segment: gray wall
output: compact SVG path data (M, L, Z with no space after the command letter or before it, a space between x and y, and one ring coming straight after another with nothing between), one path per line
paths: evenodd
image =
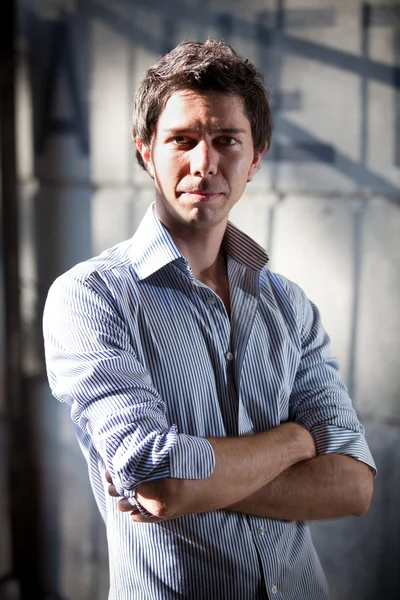
M44 374L39 320L48 287L54 278L72 265L131 235L152 198L151 180L134 165L129 129L132 94L146 69L157 57L183 39L222 37L263 69L272 93L275 133L272 149L232 215L232 220L269 250L272 268L299 283L319 306L356 407L367 429L367 437L379 468L372 508L366 516L312 524L314 538L331 585L333 600L395 599L400 593L400 521L397 499L400 493L400 381L400 314L398 309L400 285L400 3L387 0L366 4L358 0L169 0L123 1L99 0L20 1L21 58L19 75L18 132L22 221L21 265L25 332L25 367L37 459L40 470L41 508L46 584L49 596L83 600L107 598L107 556L104 529L91 496L85 466L64 409L51 398ZM0 572L7 569L8 541L3 535L0 547Z

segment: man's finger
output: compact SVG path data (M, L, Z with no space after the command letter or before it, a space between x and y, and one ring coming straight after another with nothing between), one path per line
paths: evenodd
M122 498L118 503L117 505L119 510L123 512L130 512L138 510L125 498Z
M108 483L112 484L113 483L112 480L111 476L109 472L110 471L106 471L105 473L105 477Z
M131 520L135 522L146 523L153 523L158 522L166 519L161 519L155 516L149 517L144 516L140 513L139 509L132 506L126 498L120 499L117 505L119 510L123 512L129 512Z
M130 503L127 498L122 498L117 504L119 510L123 512L129 512L131 520L135 522L142 523L156 523L162 521L166 520L154 516L150 517L143 516L137 508L133 507Z
M161 519L157 517L153 517L149 518L150 517L145 517L138 512L132 511L130 517L132 521L142 523L156 523L166 519Z
M110 496L116 497L120 497L120 495L117 491L114 485L112 484L111 483L108 487L108 492Z

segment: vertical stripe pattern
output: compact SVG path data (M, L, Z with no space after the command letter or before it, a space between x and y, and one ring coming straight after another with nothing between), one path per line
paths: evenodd
M291 419L311 430L319 454L343 453L374 466L363 432L338 371L338 364L329 354L329 339L322 326L318 311L298 286L266 269L267 256L261 247L229 223L223 242L227 255L231 303L231 320L220 298L212 290L194 279L191 269L150 207L134 237L77 266L56 280L50 290L44 314L44 336L49 383L55 397L68 405L80 445L88 463L92 488L107 527L110 561L110 600L174 600L251 600L271 598L285 600L327 600L328 594L326 582L306 524L257 517L221 510L154 524L131 523L128 515L116 510L116 500L107 495L104 474L107 467L121 496L130 497L141 483L168 477L195 479L208 477L214 469L214 453L206 437L236 436L265 431Z

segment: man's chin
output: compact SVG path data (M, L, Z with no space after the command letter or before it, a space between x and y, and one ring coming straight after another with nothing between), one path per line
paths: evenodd
M198 203L186 202L178 202L174 207L171 202L168 206L163 203L158 206L156 201L156 212L161 221L169 228L173 228L177 226L193 228L208 228L219 225L223 221L227 222L228 216L227 207L217 206L213 203L202 202Z
M182 215L182 220L189 226L200 228L208 228L214 226L218 226L223 220L227 220L228 215L225 211L212 209L210 206L201 205L193 207Z

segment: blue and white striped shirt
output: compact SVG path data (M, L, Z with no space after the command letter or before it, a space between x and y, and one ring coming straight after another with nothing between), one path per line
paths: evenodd
M364 434L339 375L337 362L329 356L329 339L322 326L318 311L298 286L266 269L267 256L260 246L229 223L222 243L226 252L231 304L230 320L222 301L212 290L194 278L190 268L150 206L134 237L75 267L55 281L49 293L44 316L44 333L49 382L55 397L69 404L80 443L88 462L93 491L107 527L110 562L110 600L162 600L182 598L193 600L250 600L270 598L285 600L325 600L328 596L327 585L306 524L264 518L222 510L156 523L134 523L116 508L116 500L108 495L104 472L108 469L121 496L133 497L135 488L145 482L165 478L205 478L213 472L214 452L206 437L240 436L265 431L291 419L311 430L319 454L343 453L375 467Z

